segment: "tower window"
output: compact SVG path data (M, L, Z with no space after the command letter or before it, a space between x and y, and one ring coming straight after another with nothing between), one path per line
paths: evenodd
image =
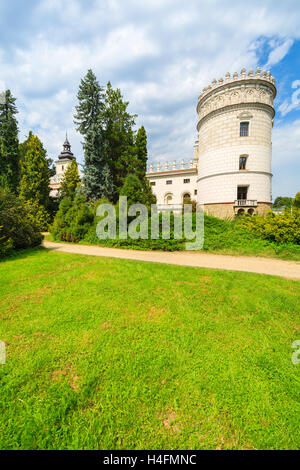
M246 170L246 168L247 156L243 155L245 156L240 156L239 163L239 170Z
M248 186L238 186L237 191L237 199L240 200L247 200Z
M184 181L185 185L186 183L190 183L190 179L184 179L183 183Z
M172 180L167 180L166 183L167 185L171 185L172 184Z
M240 136L243 137L248 136L249 134L249 122L241 122L240 125Z

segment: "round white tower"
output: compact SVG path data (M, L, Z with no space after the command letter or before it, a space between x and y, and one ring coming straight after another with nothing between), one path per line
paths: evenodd
M206 213L220 217L232 217L243 212L254 213L263 213L271 208L271 179L272 129L275 112L273 106L273 101L276 95L275 81L269 72L262 71L258 68L255 75L251 69L246 76L246 70L242 69L240 76L235 72L232 78L228 72L225 79L221 78L218 83L214 78L211 85L204 89L199 97L197 109L198 117L199 149L198 156L198 203L203 204Z

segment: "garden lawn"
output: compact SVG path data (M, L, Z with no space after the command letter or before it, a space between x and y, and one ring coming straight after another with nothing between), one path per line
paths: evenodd
M59 253L42 249L33 249L0 263L0 339L7 344L7 362L0 366L0 449L300 449L300 366L292 365L292 342L300 338L300 282L256 274L217 271Z

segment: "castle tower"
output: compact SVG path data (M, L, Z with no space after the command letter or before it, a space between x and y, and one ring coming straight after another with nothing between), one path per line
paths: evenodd
M59 156L58 155L58 159L56 162L56 173L58 177L62 179L63 176L67 168L71 163L74 158L75 158L73 153L71 151L71 145L68 140L67 134L66 133L66 138L64 143L63 145L63 149Z
M68 140L67 133L66 138L63 145L63 149L59 156L56 162L56 174L50 178L50 189L51 187L50 196L53 197L58 197L61 185L65 172L70 165L72 161L75 157L71 150L71 145Z
M276 95L275 81L269 72L263 72L258 68L255 74L251 69L246 76L246 70L242 69L240 76L235 72L232 78L228 72L224 81L222 77L218 82L214 79L211 85L205 88L199 97L197 109L198 117L198 123L197 127L199 144L198 151L198 204L204 204L205 212L209 214L224 218L247 212L251 214L256 213L263 213L271 208L271 179L272 129L275 112L273 106L273 101Z

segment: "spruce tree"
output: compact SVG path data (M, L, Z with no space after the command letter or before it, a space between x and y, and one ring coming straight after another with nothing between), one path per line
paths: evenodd
M113 201L114 197L116 193L114 185L112 181L112 175L110 170L108 164L105 164L102 175L101 188L101 190L102 198L106 198L110 201Z
M67 196L73 199L77 188L80 184L80 178L78 170L78 166L76 161L74 158L71 163L68 167L64 174L63 180L61 184L60 191L60 197L63 198Z
M18 130L18 124L15 116L18 112L17 108L15 104L16 99L11 94L10 90L7 90L4 95L4 100L0 100L0 186L4 187L17 194L19 179L19 153Z
M104 111L104 94L103 89L99 84L92 70L88 70L85 78L81 80L77 97L79 102L78 106L76 106L76 112L74 119L77 129L83 137L83 141L84 157L85 161L84 166L84 183L86 194L89 199L97 199L102 197L101 189L103 184L103 171L105 166L104 143L103 115Z
M20 197L26 201L34 201L38 206L42 206L46 210L49 199L49 171L46 156L46 152L41 142L38 137L31 134L27 141L27 150L22 161L21 166Z
M126 177L130 170L130 166L135 153L134 144L133 133L132 129L135 123L136 116L128 113L127 109L129 103L124 101L120 89L114 90L109 81L106 88L105 101L104 123L105 131L105 160L109 167L112 177L112 182L115 188L115 201L124 183Z

